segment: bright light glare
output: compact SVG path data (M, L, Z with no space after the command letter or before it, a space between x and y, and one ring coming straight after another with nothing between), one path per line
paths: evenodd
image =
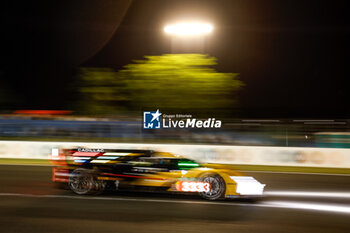
M188 36L203 35L211 33L213 31L213 27L211 24L205 23L176 23L178 24L169 25L165 26L164 31L168 34L172 34L180 36Z
M53 148L52 151L52 155L54 156L58 156L59 154L59 150L57 148Z
M273 202L273 205L278 208L284 208L303 209L310 210L323 211L336 212L340 213L344 213L349 214L350 212L350 207L348 206L337 205L317 204L302 203L292 202Z
M59 160L59 149L57 148L52 148L52 151L51 155L53 160Z

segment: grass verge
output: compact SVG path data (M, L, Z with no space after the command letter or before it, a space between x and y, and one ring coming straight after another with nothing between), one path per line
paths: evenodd
M47 159L20 159L4 158L0 158L0 165L3 164L21 165L51 165L50 161Z

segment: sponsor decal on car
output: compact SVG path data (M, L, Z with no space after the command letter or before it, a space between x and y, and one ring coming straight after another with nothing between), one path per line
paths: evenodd
M176 184L176 189L177 191L188 192L209 192L210 190L210 184L206 182L194 181L178 181Z

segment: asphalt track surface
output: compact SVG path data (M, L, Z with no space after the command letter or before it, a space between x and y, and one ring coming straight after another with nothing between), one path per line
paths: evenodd
M238 200L211 202L203 200L195 196L141 193L109 193L98 196L78 196L69 191L56 189L51 182L51 168L46 166L32 166L0 165L0 232L66 232L161 232L274 232L278 233L289 232L297 233L306 232L350 232L350 176L293 174L252 172L248 173L266 185L266 196L262 201L254 203Z

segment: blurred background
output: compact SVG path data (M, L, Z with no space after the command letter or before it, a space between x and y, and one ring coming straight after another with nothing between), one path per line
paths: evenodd
M350 160L349 64L349 10L346 0L95 0L34 0L30 1L2 1L0 10L0 232L260 232L318 232L349 232ZM187 156L198 161L227 164L266 185L264 196L260 203L244 200L206 202L195 197L142 193L106 193L99 196L76 196L67 190L57 190L51 181L52 167L48 159L52 148L67 148L84 147L119 149L148 149L166 151ZM203 120L214 118L223 122L221 128L180 128L142 129L143 111L158 111L164 114L185 114Z
M252 145L316 147L349 147L349 113L346 57L350 47L345 43L350 33L345 18L345 1L283 1L257 1L199 0L95 1L84 1L24 2L20 4L8 2L1 9L2 33L0 75L0 138L14 140L65 140L123 142L159 142ZM190 114L198 118L214 117L223 121L222 129L185 129L141 130L142 110L157 110L168 114L177 113ZM165 30L165 26L188 21L210 23L210 32L197 35L180 36Z
M63 116L32 114L27 115L7 114L0 117L0 139L7 140L70 141L104 142L139 143L161 143L192 144L232 145L251 146L271 146L348 148L350 147L349 120L310 120L276 119L270 120L262 119L233 119L223 118L224 123L220 129L198 129L186 128L155 130L142 130L142 118L132 117L127 115L123 116L106 118L68 115Z

